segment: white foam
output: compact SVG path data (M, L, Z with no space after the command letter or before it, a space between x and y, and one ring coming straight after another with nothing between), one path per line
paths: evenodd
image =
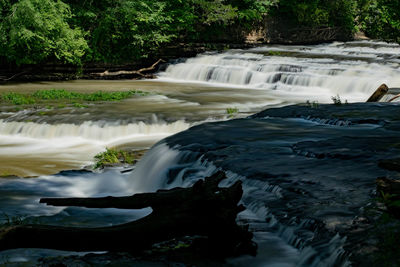
M185 62L169 66L164 73L159 74L160 79L177 82L197 82L205 84L224 86L235 88L248 88L258 90L276 90L302 96L302 101L318 98L320 103L331 102L330 97L338 95L350 102L365 101L382 83L386 83L389 87L400 87L400 77L399 64L382 60L390 55L394 57L400 53L400 46L383 43L363 42L359 43L335 43L326 45L310 46L269 46L252 49L248 52L238 51L232 51L216 54L205 54L189 59ZM290 56L272 56L264 55L267 51L294 52L304 55L302 57ZM345 56L350 57L337 59L335 58ZM315 54L323 57L315 58Z

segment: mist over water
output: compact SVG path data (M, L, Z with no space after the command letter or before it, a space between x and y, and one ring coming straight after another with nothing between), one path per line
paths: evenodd
M34 216L46 223L66 225L73 224L77 217L82 218L77 224L92 226L116 224L134 219L150 212L146 210L135 213L113 210L88 212L79 208L50 208L37 203L40 197L64 196L88 197L92 196L125 195L178 186L190 186L194 181L215 172L217 164L203 157L200 152L185 151L159 140L205 122L226 120L246 117L267 108L307 102L332 103L331 97L339 95L343 102L364 102L384 82L390 87L400 87L400 46L381 42L363 41L359 42L325 44L313 46L265 46L247 50L231 50L220 53L207 53L168 66L155 80L133 81L80 81L27 83L0 85L0 92L17 91L31 92L41 89L65 89L83 92L129 90L137 89L153 93L148 96L131 98L117 103L95 103L84 109L76 108L54 109L41 116L35 109L15 110L7 105L0 108L0 175L40 176L32 179L9 178L0 180L0 211L12 216ZM265 204L266 200L279 201L282 197L282 189L265 181L258 181L230 171L225 186L239 179L244 182L244 201L248 209L240 214L239 222L250 222L250 227L260 245L259 257L232 259L232 264L259 266L338 266L348 265L342 249L345 237L334 236L317 248L304 246L300 243L314 234L309 228L313 228L315 222L293 218L292 228L280 223ZM78 169L93 163L93 156L109 147L127 148L132 150L146 149L159 142L142 159L131 173L121 173L118 169L102 173L64 172L55 174L62 170ZM316 117L313 121L289 122L303 125L320 124L321 120ZM234 108L239 111L232 116L227 113L227 108ZM292 135L282 136L281 143L288 142ZM297 238L296 232L301 232L304 236ZM275 130L282 126L277 124L275 128L264 128ZM221 144L228 136L221 136ZM241 161L231 163L241 166Z

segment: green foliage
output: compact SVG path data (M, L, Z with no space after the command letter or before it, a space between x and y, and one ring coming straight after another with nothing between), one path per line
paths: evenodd
M235 114L239 112L240 111L236 108L228 108L227 107L226 112L228 115L229 116L231 117Z
M281 56L284 54L280 51L269 51L266 53L270 56Z
M149 93L138 90L111 92L100 91L92 93L82 93L69 91L62 89L51 89L49 90L40 90L33 93L32 97L43 100L53 100L64 99L75 100L77 99L87 101L117 101L125 99L134 96L141 96L148 95Z
M179 42L203 42L212 41L224 36L232 37L234 33L239 36L243 30L254 28L268 15L288 22L286 27L309 27L313 28L330 27L338 28L350 36L359 27L372 37L400 42L400 0L216 0L88 0L84 1L74 0L0 0L0 59L8 63L25 64L39 64L47 62L73 64L78 65L89 62L125 63L155 55L160 48Z
M90 60L95 60L117 62L124 58L131 59L137 59L142 58L159 48L161 44L169 42L175 35L169 31L168 25L173 19L166 12L166 6L165 2L146 0L148 1L132 1L127 0L123 1L118 1L104 10L101 15L97 27L93 29L91 43L92 52Z
M206 36L212 36L218 33L224 32L226 28L235 23L245 27L249 27L262 17L276 0L189 0L185 1L179 0L143 0L139 1L133 0L110 1L106 0L96 1L87 1L67 0L76 15L73 19L75 25L84 28L88 33L90 49L86 60L93 61L119 62L123 60L133 60L143 58L155 53L162 46L177 40L203 41Z
M377 38L389 41L394 41L400 43L400 0L359 0L359 21L361 28L368 36L373 38Z
M338 106L342 105L342 103L341 99L339 95L335 96L332 96L331 98L334 104ZM347 103L347 100L346 101Z
M2 12L7 14L0 22L0 37L1 35L0 55L17 64L36 64L48 61L59 61L78 65L81 64L81 59L88 47L82 32L79 28L72 29L67 22L72 16L68 5L58 0L21 0L10 6L8 1L2 0ZM8 12L3 8L9 8Z
M93 168L96 169L100 168L104 168L104 166L118 163L122 163L133 164L134 161L133 154L130 153L125 151L118 150L106 148L106 151L102 152L98 154L94 157L96 162Z
M305 0L301 1L291 0L280 0L278 6L271 11L273 16L291 21L292 25L296 27L340 27L343 31L354 32L356 29L355 18L357 7L357 0Z
M319 104L318 101L314 101L310 102L311 101L307 100L306 103L307 106L313 108L319 108Z
M225 25L229 25L234 21L237 16L237 8L233 7L234 6L224 4L222 1L214 1L212 2L204 0L195 0L197 1L192 1L196 6L198 10L198 18L201 23L205 25L220 24Z
M87 105L82 104L77 102L76 102L72 104L74 105L73 106L76 108L86 108L89 106Z
M10 93L6 93L1 95L1 100L11 103L15 105L23 105L32 104L36 103L35 99L29 96L24 95L22 94L11 92Z
M153 55L163 46L179 41L203 41L206 36L214 38L220 34L226 34L227 28L234 24L243 28L249 28L262 19L269 9L277 0L138 0L89 0L85 1L73 0L0 0L0 56L10 63L25 64L36 64L50 61L77 64L84 62L101 62L124 63Z
M75 92L68 91L63 89L58 90L56 89L51 89L49 90L39 90L33 93L32 96L37 99L46 100L65 99L74 99L78 98L83 94Z
M106 92L100 91L92 93L82 93L69 91L62 89L51 89L49 90L39 90L31 94L24 94L12 92L2 94L0 99L5 102L14 104L15 105L24 105L35 104L41 101L57 101L61 100L66 101L74 101L74 107L83 108L88 106L83 104L76 102L77 101L86 101L90 102L103 101L119 101L130 97L137 96L142 96L150 94L144 91L136 90L125 91L115 92ZM65 107L65 104L60 104L59 108Z
M109 92L99 91L94 93L88 94L80 94L79 97L80 98L86 101L117 101L125 99L134 96L142 96L150 94L142 91L134 90L130 91L113 92Z

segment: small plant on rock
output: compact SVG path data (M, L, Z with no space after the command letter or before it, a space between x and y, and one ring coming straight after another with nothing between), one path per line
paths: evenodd
M226 110L226 114L227 113L229 117L231 117L235 114L239 112L240 111L236 108L227 108Z
M342 105L342 102L339 95L335 95L337 96L332 96L331 98L334 104L340 106L338 105Z
M310 102L311 101L307 100L306 103L307 106L313 108L319 108L319 104L318 101L314 101Z
M94 157L96 162L94 166L94 169L104 168L107 165L109 165L121 163L133 164L134 160L133 155L128 152L124 151L106 148L106 151L102 152L98 154Z

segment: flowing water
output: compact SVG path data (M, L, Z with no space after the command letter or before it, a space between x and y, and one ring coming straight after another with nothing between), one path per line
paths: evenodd
M264 109L306 102L331 103L331 96L339 96L342 102L364 102L380 84L385 83L390 87L400 87L400 49L398 45L380 42L362 41L363 42L336 43L312 46L265 46L247 50L231 50L221 53L207 53L169 65L155 80L133 81L83 81L1 84L0 92L14 91L31 92L36 90L53 88L87 92L102 90L121 91L137 89L152 93L147 96L135 97L118 102L93 103L86 108L62 108L40 113L37 109L16 110L10 106L1 106L0 112L0 175L39 176L27 179L9 177L0 180L0 211L10 216L28 216L44 223L75 225L109 225L135 219L151 211L126 212L112 209L104 211L75 208L50 208L38 204L39 197L58 196L75 196L79 197L113 195L124 195L177 186L187 186L222 166L217 158L203 158L201 153L182 148L179 139L169 143L162 141L148 152L132 173L122 173L117 169L101 173L83 172L58 172L62 170L79 169L92 163L94 154L104 151L106 147L119 147L137 150L146 149L166 137L203 123L246 117ZM332 235L318 246L308 246L306 241L315 236L310 229L316 225L303 217L292 217L293 223L281 223L271 211L267 200L274 202L282 198L282 187L248 177L246 172L235 171L244 161L240 159L227 161L234 167L224 166L229 175L226 184L239 179L244 180L245 194L243 199L248 209L239 216L242 222L250 222L259 246L259 255L255 258L239 258L231 260L231 264L261 266L307 266L311 263L315 266L349 265L342 247L346 237L338 235ZM237 136L232 128L221 128L230 134L217 136L212 132L201 137L211 140L209 146L216 150L225 144L227 138L253 139L262 138L258 135L252 136L251 129L259 126L240 122L234 125L248 132ZM290 131L293 123L289 121L287 132L279 131L280 140L273 142L286 143L300 142L302 137L293 137ZM21 257L21 250L0 253L10 261L23 261L36 253L31 252ZM338 216L327 216L330 225L335 225ZM272 129L270 125L263 130L285 128L279 121ZM228 114L228 108L237 109L238 113ZM186 138L196 146L196 138ZM279 159L272 165L283 164ZM301 238L293 233L302 232ZM232 156L238 151L232 149Z

